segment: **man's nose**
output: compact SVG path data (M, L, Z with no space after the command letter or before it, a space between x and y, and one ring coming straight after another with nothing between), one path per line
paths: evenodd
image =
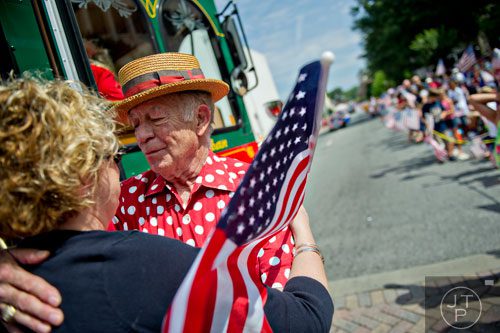
M135 128L134 132L138 143L144 143L148 141L150 139L154 137L154 132L152 126L151 126L147 124L141 124Z

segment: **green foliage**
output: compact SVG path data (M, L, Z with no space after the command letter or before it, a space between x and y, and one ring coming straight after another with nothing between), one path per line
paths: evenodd
M417 34L415 38L410 45L410 49L414 51L420 56L421 62L426 63L431 59L436 50L438 46L439 33L437 29L427 29L421 33Z
M327 93L327 96L335 102L342 102L347 101L356 100L358 93L358 88L359 87L355 86L345 91L342 88L338 87L334 88L334 89Z
M389 82L384 72L380 70L374 73L373 81L371 87L371 95L377 97L378 97L390 87Z
M500 43L498 31L500 31L500 0L442 0L438 1L432 0L357 0L357 5L350 11L355 18L354 29L359 30L363 35L364 47L364 55L367 61L368 69L371 73L381 70L386 74L387 78L399 82L404 78L405 73L410 73L419 68L436 64L441 57L448 66L456 61L457 50L463 51L466 45L476 43L479 32L483 31L492 47L498 47Z

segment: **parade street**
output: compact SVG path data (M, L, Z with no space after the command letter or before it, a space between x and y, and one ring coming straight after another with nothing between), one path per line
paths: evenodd
M356 113L353 118L353 122L346 128L320 135L306 192L305 206L309 213L312 227L325 258L325 263L329 280L334 281L432 264L479 254L499 255L500 217L500 183L498 170L494 170L490 162L474 160L437 163L429 146L424 143L419 144L409 143L406 132L395 132L385 128L379 118L371 119L367 115Z

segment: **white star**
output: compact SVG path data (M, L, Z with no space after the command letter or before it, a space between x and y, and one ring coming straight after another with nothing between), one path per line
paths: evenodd
M299 100L303 98L304 98L306 93L303 91L299 91L296 96L296 99Z
M275 135L275 138L278 139L281 135L281 130L278 130Z
M307 129L307 125L306 122L302 128L303 132L304 131Z
M289 132L290 128L289 130L289 126L286 126L284 132L285 135Z
M306 112L306 108L304 107L302 107L299 113L301 117L302 116L303 117L304 116Z
M276 195L274 193L272 196L273 203L275 203L277 198L276 199Z
M270 165L267 170L267 174L270 175L272 172L272 168Z
M290 111L290 116L294 115L295 113L295 108L292 108Z
M255 219L253 215L252 215L249 220L249 225L252 226L254 225Z
M240 195L243 195L245 193L246 189L245 187L241 187L240 191Z
M275 169L279 169L279 168L281 165L280 161L277 161Z
M302 73L299 75L298 82L302 82L306 79L307 75L307 73Z
M292 142L292 140L289 140L287 143L287 147L289 148L291 146Z
M267 209L268 211L271 207L271 203L269 200L266 204Z
M263 171L260 175L259 180L262 181L263 181L265 177L264 173Z
M269 192L270 188L270 186L271 185L267 184L264 186L266 187L265 192Z
M259 217L263 217L264 211L261 207L258 212L259 213Z
M276 151L277 150L273 147L271 150L270 155L272 157L275 155Z
M255 202L255 200L252 196L249 201L249 207L253 207Z
M245 211L245 208L243 204L241 204L238 208L238 215L243 215Z
M277 186L276 185L278 181L276 177L273 179L273 186Z
M256 182L256 181L255 177L252 177L250 181L250 187L253 188L255 186Z
M268 153L264 152L261 158L261 161L264 162L265 162L267 158L267 154Z
M280 180L282 180L286 177L285 176L283 172L280 176Z
M284 144L281 144L279 148L279 150L281 153L284 149Z
M295 144L298 144L301 140L301 138L300 137L296 137L294 141Z
M243 223L240 223L237 228L237 234L242 234L245 229L245 227Z
M258 199L260 200L262 198L263 194L262 190L259 190L258 195Z
M287 118L288 114L286 111L285 111L282 116L282 119L285 120Z
M292 131L294 131L298 128L298 124L296 123L295 123L292 128Z

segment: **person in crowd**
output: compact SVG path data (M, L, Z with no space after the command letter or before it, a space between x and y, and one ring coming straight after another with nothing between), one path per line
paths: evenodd
M105 64L105 61L99 61L100 55L101 54L105 53L103 49L97 46L95 42L86 39L84 42L85 49L90 61L90 65L97 88L97 89L101 96L111 101L118 101L124 98L121 86L116 79L114 72L109 66Z
M432 133L426 120L427 117L432 117L434 125L434 130L448 137L453 137L452 129L453 127L453 123L449 117L453 109L449 109L452 107L448 102L448 110L443 104L443 91L439 89L430 89L427 102L422 107L422 120L427 124L427 130L432 136ZM445 144L448 155L448 160L453 161L456 159L453 155L454 146L452 141L447 140Z
M226 157L219 157L210 150L214 103L228 94L229 88L223 81L204 78L197 59L192 55L177 53L163 53L140 58L124 66L118 73L126 98L114 105L119 122L132 125L139 146L149 162L150 170L122 182L119 204L109 229L128 230L139 230L152 234L178 239L192 246L201 247L213 228L244 175L248 164ZM41 319L48 322L48 315L57 313L58 302L49 302L49 295L58 300L58 294L52 287L24 272L12 260L0 265L0 269L8 272L0 277L0 295L2 285L10 291L4 302L11 304L16 303L18 298L27 293L17 284L20 278L27 284L36 284L42 287L29 290L28 295L33 300L25 305L32 316L30 320ZM288 280L293 257L292 250L294 246L291 231L287 228L269 239L260 251L257 262L262 281L269 286L282 289Z
M462 148L464 140L467 137L468 129L467 115L469 114L469 111L466 94L461 87L459 87L456 81L452 79L448 82L449 87L447 93L448 97L453 104L454 113L453 116L453 130L454 136L457 141L457 152L456 157L460 160L466 160L470 158L468 154L464 152Z
M500 92L492 90L488 93L484 92L471 95L469 99L470 103L474 108L477 111L489 121L494 124L495 124L498 132L496 136L495 143L493 150L493 156L494 162L497 168L500 168Z
M103 100L85 91L81 92L74 89L67 82L57 81L41 83L31 79L18 79L0 87L0 103L3 107L0 122L0 158L2 166L0 173L0 235L8 239L17 239L17 247L50 251L51 257L36 265L24 265L26 269L52 283L61 292L64 321L59 317L56 332L159 332L167 309L199 250L176 240L135 231L111 232L104 231L120 202L120 187L117 163L118 140L114 134L115 122L103 106ZM283 292L269 287L264 309L265 314L272 329L278 332L329 332L334 307L327 289L327 280L321 258L309 226L307 214L302 208L291 227L299 248ZM17 322L36 332L47 332L50 328L49 323L36 324L28 320L21 303L14 306L5 303L2 295L1 318L6 323ZM197 122L207 123L203 118L196 117Z

